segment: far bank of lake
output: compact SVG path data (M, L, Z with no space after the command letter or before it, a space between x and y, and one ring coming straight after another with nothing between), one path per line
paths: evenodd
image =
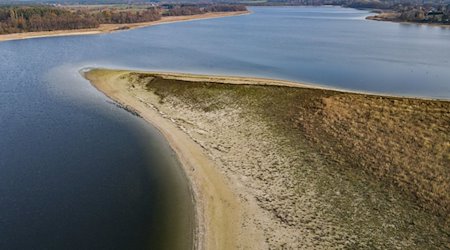
M122 31L163 24L178 22L183 22L192 20L196 20L216 18L249 14L249 11L238 11L236 12L217 12L184 16L167 16L163 17L159 20L155 21L138 23L118 24L102 24L97 28L84 29L62 30L49 31L31 32L16 33L10 34L4 34L0 35L0 41L6 41L28 39L35 38L50 37L69 36L92 35L98 34L115 32Z
M404 21L399 18L401 14L393 11L389 11L391 12L384 12L376 14L366 17L367 20L382 21L400 23L404 24L417 25L423 25L435 27L446 28L450 28L450 24L439 23L433 22L424 22L416 21L418 22L410 21Z

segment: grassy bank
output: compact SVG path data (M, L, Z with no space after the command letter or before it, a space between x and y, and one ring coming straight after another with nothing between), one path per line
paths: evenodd
M155 109L201 146L251 212L243 220L258 225L257 230L265 239L266 246L273 248L288 247L407 248L449 248L449 211L450 197L448 193L450 180L450 102L442 101L387 97L339 92L330 90L292 87L292 83L259 79L232 78L118 71L99 71L92 72L107 77L115 76L123 80L131 96Z

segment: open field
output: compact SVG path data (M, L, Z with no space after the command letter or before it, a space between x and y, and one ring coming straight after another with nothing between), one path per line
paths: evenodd
M295 83L265 79L203 76L183 74L137 72L110 70L92 70L85 75L98 89L128 109L137 113L161 130L179 156L192 183L197 202L200 232L204 237L197 240L205 246L211 246L210 236L222 235L233 238L231 242L225 239L213 240L217 246L255 249L340 248L376 248L441 249L450 247L450 193L450 102L341 92L332 90L311 88ZM207 166L184 163L192 157L182 151L195 147L188 143L197 144L195 154L209 160ZM206 172L217 180L204 182ZM219 219L226 214L233 225ZM220 191L209 190L207 185L212 185ZM222 216L213 211L223 211Z

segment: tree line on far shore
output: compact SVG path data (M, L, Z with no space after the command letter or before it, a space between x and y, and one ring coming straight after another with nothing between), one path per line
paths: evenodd
M163 13L163 15L168 16L177 16L190 15L203 14L209 12L227 12L242 11L246 11L247 9L245 6L241 5L229 5L225 4L217 5L208 5L200 7L196 5L183 5L163 4L165 5L161 5L167 10Z
M172 5L168 6L152 6L137 9L131 8L127 9L109 8L105 7L100 9L59 7L49 6L4 6L0 7L0 34L5 34L41 31L66 30L96 28L103 24L121 24L147 22L159 20L163 16L178 16L200 14L211 12L245 11L247 7L239 5L209 5L205 6L191 5Z
M450 4L446 5L435 6L427 5L402 6L395 9L396 12L399 13L398 19L401 21L416 22L427 23L431 23L450 24Z

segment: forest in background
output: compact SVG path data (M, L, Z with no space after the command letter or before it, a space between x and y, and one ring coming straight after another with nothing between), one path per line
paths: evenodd
M178 16L200 14L211 12L241 11L246 10L246 6L312 6L327 5L340 6L359 9L369 9L378 13L387 13L369 19L392 21L402 21L422 23L450 24L450 0L226 0L219 4L217 0L207 0L203 1L197 0L114 0L2 0L0 4L0 34L4 34L35 31L46 31L68 29L96 28L101 24L121 24L154 21L158 20L163 16Z
M446 5L436 6L426 5L404 6L397 6L393 10L392 14L387 16L386 20L397 21L413 22L420 23L424 23L445 24L450 25L450 4Z
M0 6L0 34L5 34L42 31L65 30L92 28L96 28L103 24L121 24L147 22L159 20L163 16L178 16L200 14L211 12L220 12L245 11L247 7L240 5L218 5L168 4L161 6L154 6L150 5L118 7L104 6L82 7L62 7L45 5L27 6Z
M188 4L242 4L250 6L259 5L335 5L366 8L390 8L393 6L401 4L424 5L445 5L450 3L450 0L2 0L0 4L27 4L34 3L57 4L69 5L78 4L84 5L103 4L156 4L173 3L178 4L183 3Z

